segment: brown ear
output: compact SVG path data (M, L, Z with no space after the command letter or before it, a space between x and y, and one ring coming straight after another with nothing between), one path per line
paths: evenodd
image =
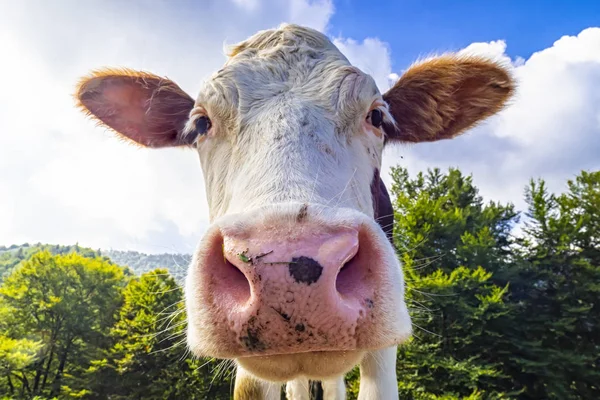
M514 92L515 84L507 69L496 63L481 57L471 56L445 55L413 66L407 70L399 80L383 97L387 103L396 122L395 126L388 124L384 127L388 140L394 141L415 142L435 141L455 137L482 120L500 111Z
M85 112L121 135L141 145L149 147L161 147L187 145L182 139L182 133L190 112L194 105L194 100L172 81L149 73L135 71L127 69L103 69L94 72L80 81L76 94L78 105Z

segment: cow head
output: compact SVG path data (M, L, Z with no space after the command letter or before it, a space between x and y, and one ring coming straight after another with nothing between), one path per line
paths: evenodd
M248 372L268 380L289 380L299 375L320 378L341 374L358 364L366 352L393 346L405 340L411 333L411 324L405 303L402 270L390 240L393 219L390 199L379 175L385 143L434 141L453 137L501 109L513 90L513 82L504 67L479 57L448 55L422 62L408 69L392 89L382 96L372 78L350 64L326 36L314 30L286 24L275 30L262 31L232 49L226 65L206 82L195 101L170 80L140 71L103 69L82 80L77 93L80 106L100 122L135 143L152 148L182 146L198 151L206 185L211 225L200 242L188 272L185 289L188 320L187 341L195 355L236 359Z

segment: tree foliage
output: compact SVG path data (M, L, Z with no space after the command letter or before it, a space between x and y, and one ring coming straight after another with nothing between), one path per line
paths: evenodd
M17 265L23 261L28 260L34 254L41 251L47 251L54 255L63 255L75 252L85 257L92 258L100 256L100 252L87 248L79 246L78 244L65 246L61 245L44 245L40 243L32 245L25 243L20 245L0 246L0 283L2 282L3 278L9 274Z
M230 377L213 375L214 363L189 357L185 348L185 317L181 289L165 269L157 269L130 281L123 293L124 303L119 313L119 318L110 333L114 343L102 359L94 362L88 372L89 383L92 388L88 397L102 399L228 399L230 395Z
M8 277L0 288L0 312L3 316L3 330L6 340L16 340L19 344L30 348L21 354L31 353L32 340L41 346L31 363L24 367L8 370L5 375L10 394L14 395L17 391L24 396L46 395L52 397L60 394L62 386L90 360L94 358L107 340L107 332L114 323L115 313L121 302L121 288L124 283L123 269L101 258L87 258L75 253L53 256L46 250L32 256L30 260L23 263ZM20 380L18 385L13 382L13 378Z
M514 394L503 383L505 378L500 361L493 352L503 317L510 311L506 302L508 286L496 284L492 278L493 272L504 267L509 260L510 230L517 221L517 215L512 206L493 203L484 204L470 177L465 177L457 169L450 169L446 175L435 169L411 179L406 169L396 168L392 170L393 181L392 193L395 198L395 222L394 241L404 265L408 301L413 320L414 337L407 344L400 346L397 370L401 397L424 399L451 398L503 398Z
M559 195L549 194L543 180L532 182L526 192L528 207L524 232L516 238L510 235L519 220L513 206L491 202L484 204L470 178L451 168L446 175L435 169L411 179L405 169L397 168L393 170L396 217L395 243L403 260L416 333L413 339L399 349L398 368L400 393L409 398L468 398L573 399L599 398L600 332L599 298L600 278L600 172L583 172L567 185L569 190Z
M518 240L518 260L512 268L497 277L510 283L515 324L522 324L520 328L511 330L511 338L520 356L511 358L509 371L515 378L515 382L525 390L524 398L533 399L541 398L560 399L600 398L600 172L589 173L584 171L573 180L567 181L567 191L559 195L549 193L543 180L531 181L526 193L528 208L524 236Z

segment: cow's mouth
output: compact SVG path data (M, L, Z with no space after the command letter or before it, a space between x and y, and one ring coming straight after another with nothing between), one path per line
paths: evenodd
M251 356L238 358L237 361L242 367L257 376L265 379L286 381L302 376L312 379L317 379L321 380L325 377L338 376L347 372L360 362L363 358L366 352L357 350L355 351L315 351L300 353L287 354L264 356Z

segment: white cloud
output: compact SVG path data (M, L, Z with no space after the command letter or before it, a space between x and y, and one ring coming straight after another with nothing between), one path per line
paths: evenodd
M171 150L152 151L124 145L110 133L98 128L75 109L71 95L77 80L91 69L106 65L123 65L167 75L194 96L202 80L219 68L225 60L222 50L224 42L232 43L243 39L261 29L273 28L283 22L294 22L324 30L333 10L331 1L294 0L286 3L273 0L206 2L197 7L176 8L169 1L153 2L152 10L141 3L131 3L99 1L63 1L58 4L34 0L26 2L0 2L0 74L4 77L0 103L0 244L28 242L73 243L105 248L134 249L151 252L174 251L191 251L207 225L206 199L197 155L193 151Z
M354 65L366 73L372 76L381 92L385 92L391 85L390 78L394 78L391 75L391 60L390 51L388 45L377 38L367 38L360 42L350 38L338 38L333 39L334 43L347 58Z
M473 43L465 48L458 52L461 54L474 54L488 57L494 59L498 61L503 62L510 64L511 60L505 53L507 46L506 42L502 40L488 42L479 42Z
M74 108L71 96L77 79L91 69L104 65L123 65L170 76L193 96L202 81L223 64L223 43L235 43L259 30L276 26L283 22L297 22L326 32L333 9L332 1L227 0L188 7L172 7L170 1L153 1L151 10L145 3L92 0L86 1L66 0L56 4L41 0L22 2L0 2L0 75L4 77L0 100L0 244L27 242L74 243L95 247L142 250L147 252L192 251L207 225L207 207L198 159L194 152L178 150L152 151L124 145L111 134L95 127ZM511 109L461 138L434 144L398 147L386 151L385 165L404 164L413 172L432 166L457 166L473 174L484 195L503 200L518 201L528 177L541 175L557 188L581 168L598 168L600 149L600 97L596 88L600 86L600 29L590 29L575 37L566 37L528 59L514 59L515 73L521 83L520 95ZM388 45L376 38L355 40L338 36L335 42L353 63L373 76L382 91L399 77L392 70ZM507 60L505 42L475 43L464 51L482 52Z

